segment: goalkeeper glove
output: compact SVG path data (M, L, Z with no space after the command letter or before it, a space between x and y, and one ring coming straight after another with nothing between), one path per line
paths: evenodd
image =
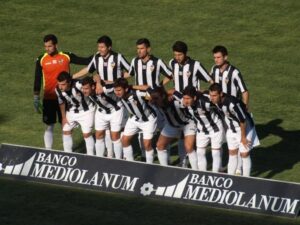
M38 95L34 95L34 106L35 112L40 113L41 113L41 109L42 107L40 101L40 97Z

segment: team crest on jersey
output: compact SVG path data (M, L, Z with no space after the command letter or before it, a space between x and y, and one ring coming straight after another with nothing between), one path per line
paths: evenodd
M114 63L116 62L111 62L111 67L114 68L116 64Z
M182 76L183 74L183 72L181 71L179 71L179 75Z
M154 64L153 66L152 64L150 67L151 72L153 72L155 68Z
M225 79L225 83L228 84L229 80L227 76Z
M190 71L187 71L186 74L187 77L190 77L191 73Z
M58 62L58 64L62 65L64 61L63 59L59 59Z
M138 103L135 99L133 102L136 106Z

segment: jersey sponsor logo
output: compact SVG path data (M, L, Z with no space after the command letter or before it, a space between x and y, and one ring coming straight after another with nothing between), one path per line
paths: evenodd
M53 65L54 64L57 64L57 60L52 60Z
M144 64L142 67L143 70L146 70L147 68L146 64L145 66Z
M181 71L180 70L178 74L180 75L178 76L181 76L183 75L183 72Z
M105 61L103 64L104 67L107 67L108 65L107 61L106 63Z
M227 76L225 79L225 83L228 84L229 80L229 78Z

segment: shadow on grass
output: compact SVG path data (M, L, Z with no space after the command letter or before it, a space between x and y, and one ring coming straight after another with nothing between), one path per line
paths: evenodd
M268 178L272 178L277 174L289 169L292 169L294 165L300 161L299 146L300 130L296 130L290 131L284 129L279 125L284 121L281 119L276 119L264 124L260 124L256 125L256 129L261 142L266 138L271 135L279 137L280 141L270 146L264 147L258 147L254 149L252 153L253 161L253 165L252 176L258 176L264 173L269 172L262 177Z

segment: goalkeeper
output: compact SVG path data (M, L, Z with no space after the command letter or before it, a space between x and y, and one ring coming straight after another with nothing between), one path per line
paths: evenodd
M54 125L58 119L61 124L61 116L56 94L55 89L57 85L57 76L63 71L69 72L70 63L83 65L87 65L91 61L91 57L87 58L82 58L75 55L75 54L63 52L59 52L57 48L57 38L54 34L49 34L44 37L44 43L45 53L37 58L35 71L34 86L34 105L35 111L40 113L43 112L43 121L46 125L46 129L44 134L44 138L45 148L52 149L53 141L53 133ZM40 97L41 85L43 81L43 100L41 105L40 101Z

